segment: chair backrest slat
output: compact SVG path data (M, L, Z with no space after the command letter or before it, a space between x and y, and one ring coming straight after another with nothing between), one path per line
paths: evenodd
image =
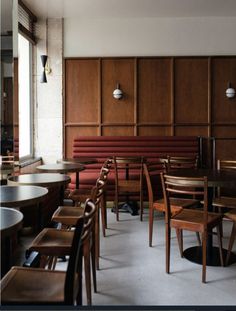
M82 245L85 240L89 238L91 234L91 230L96 209L95 205L91 199L87 199L85 203L84 214L84 218L79 218L76 224L74 235L72 243L70 255L67 269L64 290L64 296L65 304L70 305L82 305Z
M165 205L166 210L165 217L168 222L171 218L170 197L176 194L180 194L187 195L196 196L202 199L204 203L203 202L204 219L205 223L207 221L208 205L208 184L207 177L203 176L204 177L189 177L171 176L171 174L167 174L161 173L162 186Z
M167 171L175 169L191 168L196 169L198 168L198 165L199 161L198 156L192 157L183 157L167 156Z

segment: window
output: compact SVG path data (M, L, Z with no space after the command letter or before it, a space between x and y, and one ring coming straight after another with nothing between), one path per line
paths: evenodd
M19 115L19 157L21 160L33 156L33 119L32 96L32 44L36 44L35 31L35 23L37 22L37 18L27 7L22 0L18 0L18 93Z
M20 159L24 159L33 155L33 145L32 141L33 133L33 114L32 103L31 99L32 81L32 72L31 68L32 62L32 44L25 38L20 34L18 34L18 58L19 56L18 65L18 72L19 94L19 155Z

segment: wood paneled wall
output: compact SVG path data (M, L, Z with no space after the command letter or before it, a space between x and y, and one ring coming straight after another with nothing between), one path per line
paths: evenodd
M88 58L65 58L64 121L64 156L72 156L72 146L74 137L81 135L113 136L118 135L136 135L140 136L149 135L174 135L179 136L184 135L195 135L209 138L213 136L216 138L216 158L236 159L236 98L226 99L225 92L229 80L236 89L236 56L207 56L203 57L164 57ZM114 99L112 94L118 82L124 94L121 100Z

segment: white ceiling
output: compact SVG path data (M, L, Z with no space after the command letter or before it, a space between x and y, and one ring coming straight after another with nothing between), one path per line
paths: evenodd
M57 18L61 17L96 18L131 18L154 17L188 17L211 16L236 16L236 0L23 0L26 5L39 17Z

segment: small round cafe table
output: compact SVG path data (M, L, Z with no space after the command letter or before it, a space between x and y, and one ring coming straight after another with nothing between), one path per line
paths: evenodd
M70 163L74 164L75 163L85 165L97 163L97 160L95 158L79 157L77 158L65 158L57 160L57 163L66 163L64 164Z
M41 208L42 210L41 202L46 196L48 194L48 190L46 188L37 186L22 186L16 185L14 186L1 186L0 189L1 194L0 199L0 206L16 208L21 208L27 206L35 206L38 210L38 219L37 219L39 230L42 226L42 215Z
M70 181L71 180L69 176L64 174L54 173L36 173L32 174L24 174L16 176L12 176L8 178L8 185L12 186L17 185L32 186L36 186L47 187L49 190L49 196L51 199L51 189L56 187L59 188L58 194L57 195L58 201L53 199L53 203L45 203L44 206L45 204L44 209L45 208L51 211L51 210L55 210L56 207L57 209L58 204L63 204L64 194L64 190L66 186ZM42 217L39 228L41 228L43 224L43 219Z
M15 208L0 207L0 224L1 246L1 276L4 276L7 271L9 270L12 265L12 245L11 240L12 236L16 235L18 231L22 228L23 215L20 211L13 209Z
M1 186L0 189L1 194L0 201L0 206L10 207L14 207L18 208L29 205L32 205L39 202L47 195L48 191L46 188L35 186Z
M54 164L47 164L38 166L37 169L38 170L42 172L61 173L66 174L64 173L75 172L76 174L76 188L79 188L79 172L84 170L84 166L78 163L56 163Z

